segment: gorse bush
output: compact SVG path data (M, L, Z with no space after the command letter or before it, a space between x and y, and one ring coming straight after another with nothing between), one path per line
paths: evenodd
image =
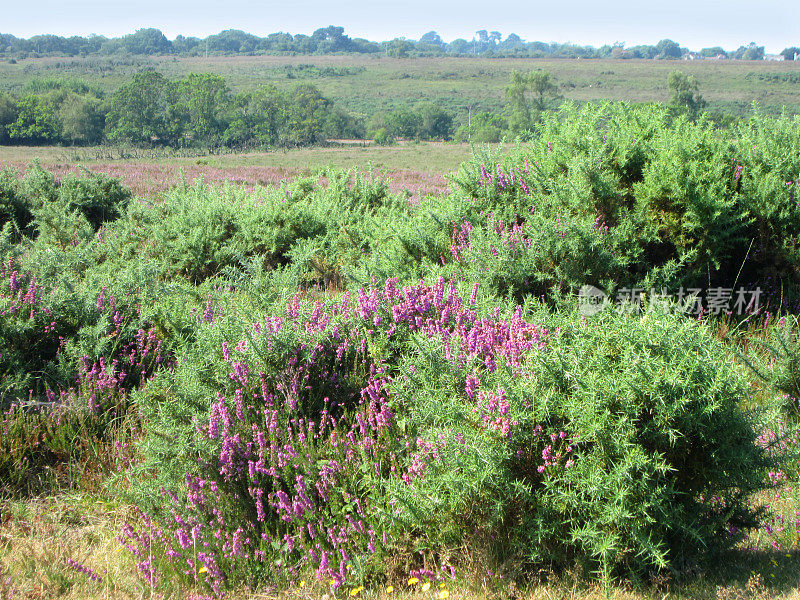
M763 444L771 393L759 388L722 339L727 329L640 301L585 319L567 305L571 294L590 284L615 295L625 289L761 287L771 307L797 299L798 121L755 115L732 134L716 132L709 121L676 118L662 107L619 105L566 107L537 124L533 141L503 154L479 153L452 179L454 192L409 203L377 175L327 169L272 189L182 183L157 198L133 201L116 180L87 174L61 180L35 166L23 177L0 175L0 406L0 469L4 495L46 491L50 482L68 480L132 463L113 487L140 510L121 535L148 581L162 593L189 583L216 594L245 585L290 585L312 576L342 592L418 572L429 578L459 565L459 548L470 547L495 570L521 577L552 568L639 579L664 568L677 571L736 543L761 515L749 505L751 494L767 485L766 468L786 458ZM797 391L796 328L785 327L754 367L780 394L786 410L769 431L789 428Z
M533 254L541 258L537 279L563 290L575 291L583 285L607 281L609 293L618 288L694 288L760 286L777 302L782 284L786 303L796 296L797 264L794 248L797 237L797 172L798 121L785 116L774 120L757 114L739 126L729 139L715 131L709 121L691 122L683 118L673 119L664 107L609 105L566 106L537 125L535 140L500 160L487 156L477 156L456 176L457 193L472 199L484 217L470 220L472 226L484 225L488 214L510 226L516 222L538 232L550 227L560 233L546 242L539 240ZM524 281L516 281L515 288L524 288Z
M756 441L755 425L739 405L748 392L746 382L705 326L676 316L611 315L591 324L574 317L497 308L477 298L477 290L442 280L399 288L396 280L327 302L291 298L283 311L243 326L241 315L198 316L197 345L178 355L175 369L152 380L136 397L149 428L142 447L147 461L137 468L143 485L133 494L145 517L125 530L125 540L152 584L178 578L205 585L217 593L240 582L296 582L309 570L338 588L386 578L387 556L426 548L432 561L443 562L449 550L467 540L486 545L491 559L503 565L563 567L578 559L607 573L628 574L675 566L712 548L732 545L743 528L756 524L746 496L761 485L766 460Z

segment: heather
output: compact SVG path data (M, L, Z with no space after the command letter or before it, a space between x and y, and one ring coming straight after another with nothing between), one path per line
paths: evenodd
M0 469L3 497L16 498L68 489L90 491L132 508L115 533L145 589L178 598L187 589L218 596L241 590L314 588L339 597L388 586L441 585L486 569L520 585L573 573L605 584L688 577L737 552L790 552L797 550L796 498L797 336L797 239L798 121L755 115L731 134L655 106L589 105L545 117L534 139L502 155L479 151L451 180L452 191L409 201L377 173L329 169L274 186L215 184L183 180L164 192L137 198L108 175L86 172L59 179L37 166L0 177L3 261L0 270ZM587 311L577 294L588 284L609 294L607 310ZM100 586L102 570L69 556L68 573ZM737 313L736 290L760 287L764 293ZM690 303L666 297L678 288L699 290ZM726 305L714 289L729 289Z

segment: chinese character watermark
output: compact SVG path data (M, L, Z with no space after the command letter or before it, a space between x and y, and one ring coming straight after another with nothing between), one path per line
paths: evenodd
M668 292L665 288L659 289L630 288L624 287L618 289L614 298L610 298L602 289L589 285L583 285L578 294L579 310L584 316L591 316L602 312L611 306L619 313L661 312L665 313L673 311L691 315L718 315L722 314L733 315L741 315L755 313L759 310L762 291L760 287L753 289L721 287L713 287L706 290L699 288L680 288L672 293Z

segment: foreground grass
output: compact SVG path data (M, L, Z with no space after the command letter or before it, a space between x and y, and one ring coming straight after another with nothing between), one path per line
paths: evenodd
M133 559L118 542L116 536L123 523L136 517L131 508L114 502L102 493L67 492L55 496L0 503L0 599L128 599L157 598L194 599L207 598L202 590L175 588L165 596L154 593L148 583L138 575ZM512 582L486 569L479 556L462 556L468 567L453 579L422 589L423 583L409 584L408 580L394 581L392 585L360 590L354 594L350 588L333 591L310 576L292 589L240 590L225 596L234 600L248 600L281 598L303 600L355 597L385 600L397 598L408 600L442 598L469 600L488 598L498 600L591 600L605 598L624 600L704 599L735 600L800 599L800 551L795 544L791 550L764 550L740 549L730 553L708 567L687 566L685 572L633 584L604 586L591 580L591 574L578 571L558 574L540 573L542 581L526 585Z

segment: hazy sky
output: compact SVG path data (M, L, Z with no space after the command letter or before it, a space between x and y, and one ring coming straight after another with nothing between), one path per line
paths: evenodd
M625 0L568 0L519 2L508 0L449 0L363 1L287 0L256 2L249 0L57 0L36 0L30 4L16 0L0 0L0 32L25 37L42 33L65 35L86 35L93 33L114 37L145 27L159 27L170 40L179 34L203 37L227 29L241 29L259 36L278 31L310 34L317 28L332 25L344 26L346 35L379 41L400 37L417 39L427 31L436 30L446 42L459 37L471 39L477 29L497 30L504 35L514 32L527 41L570 42L597 46L618 41L631 45L656 42L666 36L694 50L713 45L720 45L730 50L753 41L766 46L767 52L778 52L788 46L800 46L800 0L661 0L656 2Z

